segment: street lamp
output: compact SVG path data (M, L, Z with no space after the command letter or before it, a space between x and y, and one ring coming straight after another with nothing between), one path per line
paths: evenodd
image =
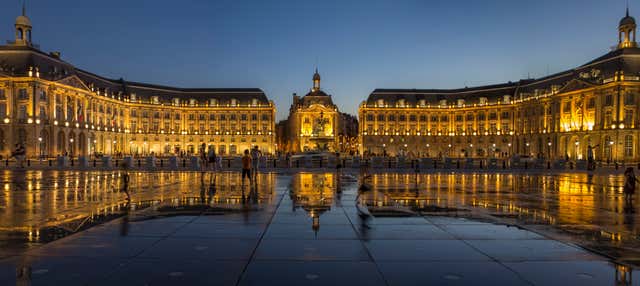
M41 160L43 156L42 143L42 137L38 137L39 145L38 143L39 147L39 159Z
M73 146L74 139L72 138L70 138L70 144L71 142L70 146L71 144L70 149L71 149L70 152L71 150L70 154L72 158L73 157L74 145Z

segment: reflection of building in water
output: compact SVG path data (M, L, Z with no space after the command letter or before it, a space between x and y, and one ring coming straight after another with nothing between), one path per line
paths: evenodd
M193 182L199 182L199 173L180 172L162 173L131 172L130 190L131 204L127 204L126 195L120 191L120 183L119 172L91 172L29 171L20 177L14 172L6 171L0 175L0 180L6 182L0 195L0 237L11 232L15 237L24 236L25 242L39 242L48 241L102 222L110 220L121 215L128 207L133 211L147 208L151 206L172 206L177 207L190 206L221 209L240 209L243 196L240 173L219 173L216 177L216 192L205 201L201 200L200 188L194 187ZM275 188L275 174L260 174L259 183L255 190L256 196L254 202L260 205L271 203ZM180 208L172 209L173 215L180 215ZM23 181L16 181L16 178L23 178Z
M330 209L333 202L334 192L334 173L299 173L294 176L292 181L291 196L293 203L294 210L297 208L301 208L305 210L310 217L312 217L312 227L316 232L319 228L320 224L320 217L322 214Z
M13 143L25 143L30 156L41 155L46 156L68 152L73 155L87 155L95 152L109 154L117 152L139 154L154 152L158 154L174 154L182 151L193 152L203 143L213 147L219 154L236 154L257 145L264 152L270 153L274 151L275 137L275 106L259 88L179 88L126 81L122 79L109 79L77 68L63 60L58 52L46 53L33 43L31 37L31 22L24 14L17 18L15 26L16 41L6 46L0 46L0 154L6 154L13 147Z
M593 152L597 160L640 160L638 133L640 73L639 49L635 41L636 21L627 14L619 23L619 42L616 49L580 67L537 79L528 79L494 85L444 90L440 89L375 89L359 107L361 151L381 154L385 152L392 155L407 153L425 156L476 157L504 156L511 154L521 154L554 158L586 159L589 146L597 146Z

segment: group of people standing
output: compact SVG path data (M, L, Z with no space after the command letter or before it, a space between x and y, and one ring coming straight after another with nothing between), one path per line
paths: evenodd
M259 163L262 153L256 145L250 152L247 148L242 158L242 185L244 185L247 178L251 184L255 182L255 178L259 169ZM213 146L208 147L203 143L200 148L200 158L203 170L220 171L222 170L222 157L216 154Z

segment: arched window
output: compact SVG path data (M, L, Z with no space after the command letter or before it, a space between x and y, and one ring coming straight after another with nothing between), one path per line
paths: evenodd
M632 157L633 155L633 136L631 135L626 135L624 141L624 153L625 157Z
M22 29L23 28L18 28L17 31L18 35L18 39L22 40L24 39L23 36L24 38L24 33Z
M31 30L27 30L27 38L30 43L31 41Z

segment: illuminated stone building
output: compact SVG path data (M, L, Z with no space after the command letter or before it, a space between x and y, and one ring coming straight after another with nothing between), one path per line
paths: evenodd
M588 146L592 145L596 160L640 161L638 124L640 84L640 51L635 40L636 22L628 14L619 22L619 42L614 50L579 67L541 78L486 86L445 90L439 89L375 89L359 107L361 151L370 153L396 155L466 157L498 157L516 154L548 158L586 159Z
M73 155L86 155L95 153L150 154L172 154L197 151L198 146L203 143L214 147L220 154L237 154L256 145L266 153L274 153L275 135L275 106L259 88L179 88L108 79L77 68L61 59L60 53L54 52L47 54L34 45L31 38L32 24L23 12L15 22L15 41L5 46L0 46L0 154L7 155L15 143L25 143L29 156L43 155L51 156L67 152Z
M293 101L288 118L283 122L281 122L281 136L279 148L283 151L288 152L315 151L336 151L338 147L339 120L340 114L337 107L333 102L331 96L322 91L320 87L321 78L317 70L313 76L313 87L305 96L300 97L295 94L293 96Z

